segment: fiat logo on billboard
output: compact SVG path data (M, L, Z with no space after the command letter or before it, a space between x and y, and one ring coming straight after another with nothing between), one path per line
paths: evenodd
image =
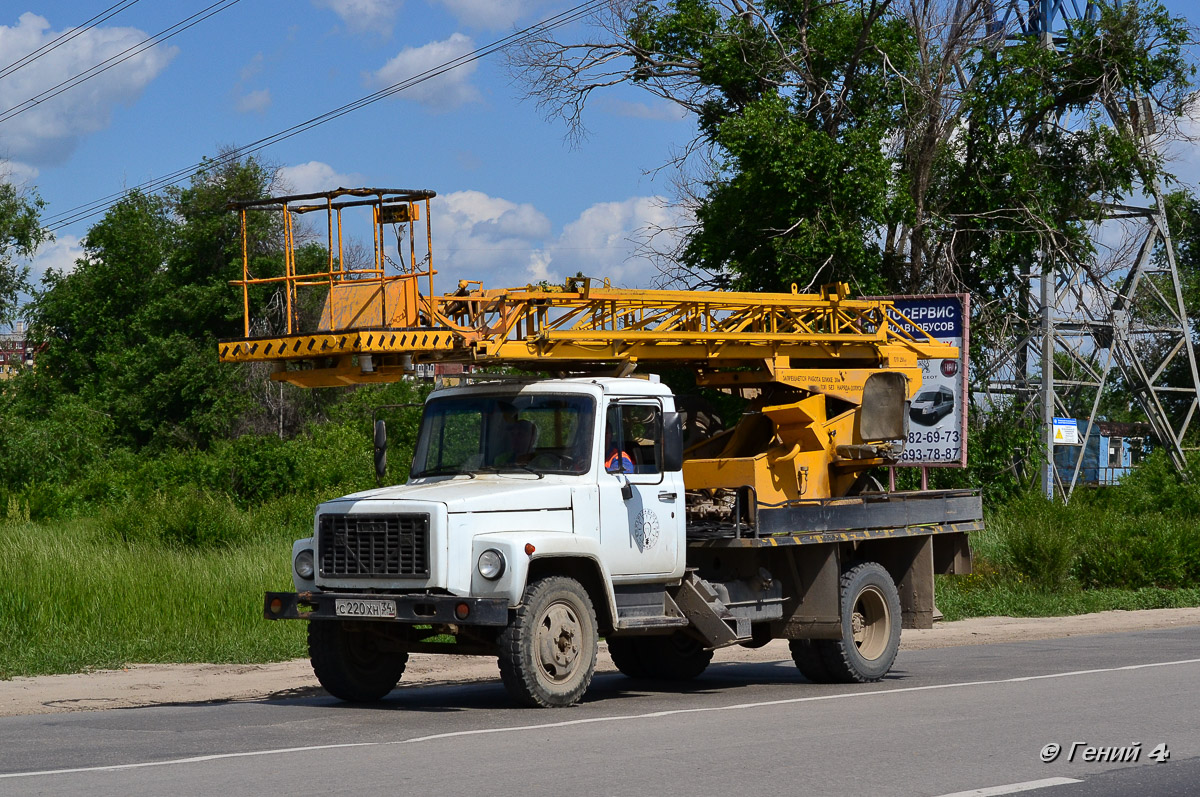
M959 367L959 361L952 359L945 359L942 360L940 369L943 376L948 377L953 377L958 373Z

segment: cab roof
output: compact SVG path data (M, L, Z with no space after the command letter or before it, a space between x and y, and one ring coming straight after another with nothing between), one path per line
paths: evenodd
M598 395L672 396L670 389L659 381L656 374L650 378L632 377L582 377L479 380L460 385L438 389L430 397L476 393L510 393L533 392L538 393L565 392Z

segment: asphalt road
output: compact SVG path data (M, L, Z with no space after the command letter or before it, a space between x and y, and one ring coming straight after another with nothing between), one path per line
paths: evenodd
M325 795L345 793L423 795L801 795L919 795L1028 793L1047 796L1200 794L1200 627L900 653L895 670L883 683L853 687L808 685L790 663L716 665L685 689L653 689L616 675L598 676L584 705L562 710L513 709L499 683L400 689L377 707L356 709L326 697L101 711L0 719L0 795ZM1043 747L1060 745L1055 761L1042 762Z

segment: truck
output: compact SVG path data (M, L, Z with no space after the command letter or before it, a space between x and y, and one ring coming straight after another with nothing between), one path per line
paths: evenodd
M444 295L435 294L429 191L363 188L236 202L244 226L250 213L277 212L288 230L303 214L325 212L330 238L324 272L303 272L286 256L281 273L254 274L248 253L243 258L244 337L219 342L222 362L270 362L273 379L310 387L394 381L424 362L506 367L506 373L477 373L434 390L424 403L408 480L327 501L316 510L312 533L292 544L292 591L265 594L266 619L306 621L312 669L327 692L347 702L379 701L397 687L412 652L494 656L507 691L520 705L565 707L581 701L594 675L601 638L620 672L637 679L680 680L699 677L718 648L786 639L798 671L813 682L868 682L883 679L895 662L902 628L929 628L934 620L934 574L970 572L969 533L982 529L981 496L970 490L883 491L871 472L899 460L907 435L911 401L921 390L920 359L959 358L958 349L906 330L887 300L852 299L845 285L825 286L818 294L624 290L581 276L553 285L486 290L466 280ZM699 384L743 395L747 408L727 430L656 377L655 367L692 369ZM366 209L373 230L375 263L353 268L341 257L343 214ZM252 335L251 292L283 292L285 328ZM376 425L376 472L386 460L386 428ZM319 289L304 326L301 291ZM423 218L428 251L417 259L416 231ZM385 252L389 227L397 240L398 263Z

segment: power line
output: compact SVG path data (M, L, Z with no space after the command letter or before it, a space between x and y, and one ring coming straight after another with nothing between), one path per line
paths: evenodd
M209 161L203 161L91 202L48 216L46 227L52 232L105 211L132 191L151 192L182 182L203 169L222 166L374 103L516 44L530 37L534 32L553 30L576 20L605 4L609 0L589 0L481 47L339 107L233 150Z
M0 113L0 124L107 71L125 61L165 41L241 1L239 0L219 0L206 8L120 52L82 72Z
M141 0L121 0L78 26L66 29L55 38L15 61L0 69L0 80L70 41L140 1Z
M276 133L230 151L223 157L207 162L203 161L91 202L47 217L54 230L105 210L130 191L153 191L180 182L207 166L220 165L252 153L375 102L516 43L537 30L550 30L575 20L603 4L604 0L589 0L489 44L366 96Z

